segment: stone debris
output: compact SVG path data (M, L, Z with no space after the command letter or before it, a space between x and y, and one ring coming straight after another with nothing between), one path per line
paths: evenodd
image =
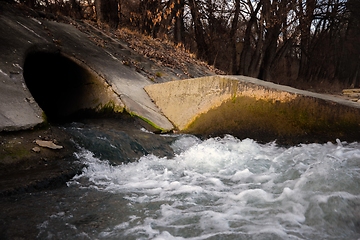
M64 146L58 145L57 145L53 142L52 141L36 140L35 143L41 147L44 147L52 149L62 149L63 147Z
M34 147L33 149L32 147L32 151L38 153L42 150L38 147Z
M356 89L344 89L342 92L343 95L347 97L352 101L355 102L359 102L360 104L360 88Z

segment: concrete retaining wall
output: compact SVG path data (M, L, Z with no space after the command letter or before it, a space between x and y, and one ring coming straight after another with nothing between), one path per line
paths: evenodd
M243 138L249 137L264 141L278 140L280 142L292 144L296 142L332 141L338 138L349 141L360 140L360 104L332 96L304 91L243 76L212 76L206 77L151 85L144 88L167 118L182 132L204 135L212 135L231 134Z

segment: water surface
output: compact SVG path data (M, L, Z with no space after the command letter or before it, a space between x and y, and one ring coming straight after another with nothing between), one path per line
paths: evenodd
M201 140L191 135L162 135L168 145L164 154L151 153L146 146L138 149L144 149L137 161L124 164L111 160L106 160L106 153L100 155L98 146L108 145L115 151L122 146L121 141L105 135L96 139L103 144L82 144L76 154L79 160L86 164L82 174L75 176L64 188L14 197L3 204L11 209L14 199L20 207L9 211L25 214L27 218L36 223L36 227L33 231L37 239L360 239L360 144L343 142L320 144L307 144L285 148L272 143L260 144L250 139L240 140L231 136ZM25 212L28 208L37 209L32 215ZM74 127L70 130L85 133L84 129ZM12 222L23 224L20 217ZM173 150L170 155L168 148ZM117 155L111 154L111 158Z
M176 155L171 158L149 155L141 157L138 162L113 167L109 162L97 159L89 150L83 149L77 156L88 165L81 174L68 183L69 188L96 191L109 197L102 208L111 208L113 220L108 222L107 226L92 232L84 231L90 238L109 239L356 239L360 237L360 147L358 143L349 144L345 143L310 144L287 148L278 147L275 143L259 144L250 139L240 140L230 136L222 138L212 138L202 141L193 136L184 135L179 137L171 146ZM69 224L68 215L60 211L53 218L62 220L64 224ZM51 226L52 218L47 223L46 229ZM82 231L73 225L74 230Z

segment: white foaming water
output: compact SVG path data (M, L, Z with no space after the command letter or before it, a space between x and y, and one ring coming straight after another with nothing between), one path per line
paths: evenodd
M172 145L176 156L170 159L150 155L142 157L138 162L125 165L114 166L93 157L92 153L84 150L79 156L87 165L82 174L75 177L71 183L84 188L95 188L101 191L110 192L126 200L128 208L133 210L128 216L122 216L124 220L102 231L97 238L112 239L356 239L360 238L360 143L347 144L343 143L309 144L287 148L279 147L272 143L263 145L249 139L242 141L230 136L202 141L192 136L184 136Z

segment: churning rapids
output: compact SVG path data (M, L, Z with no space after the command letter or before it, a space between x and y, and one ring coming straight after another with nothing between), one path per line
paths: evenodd
M240 140L229 135L222 138L212 138L201 140L191 135L164 135L173 151L173 156L157 156L153 154L147 154L141 157L135 162L117 165L83 145L76 155L86 166L81 174L74 177L65 188L36 194L39 199L47 199L48 205L43 211L48 215L37 223L37 238L42 239L360 239L360 144L342 142L322 144L306 144L290 147L280 147L274 143L260 144L250 139ZM106 136L96 138L115 151L122 144L111 142Z

